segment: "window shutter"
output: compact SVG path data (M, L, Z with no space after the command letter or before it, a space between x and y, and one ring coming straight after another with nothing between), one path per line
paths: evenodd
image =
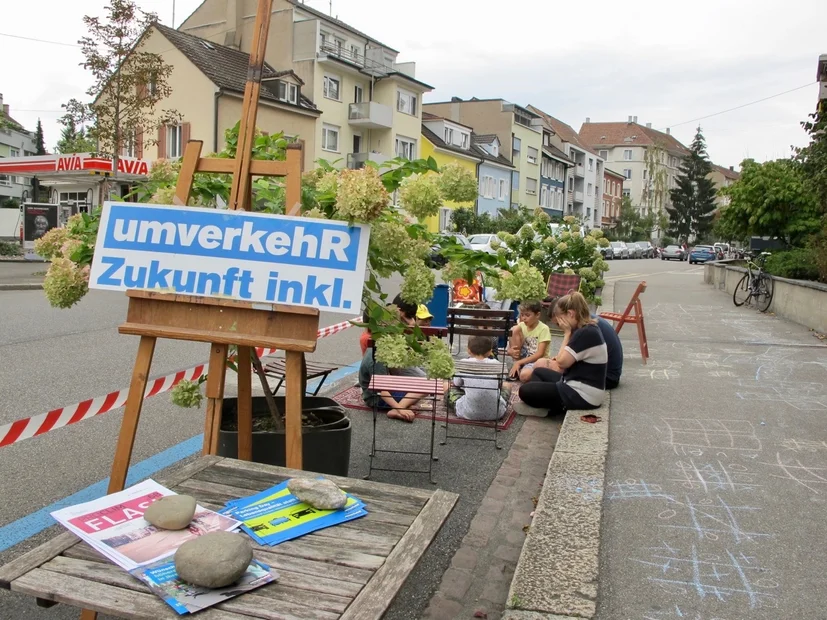
M142 128L137 128L135 136L135 156L139 159L143 158L143 132Z
M137 93L137 97L140 102L146 99L148 95L147 85L143 82L139 82L136 87Z
M189 143L191 132L191 124L188 122L184 122L182 126L182 139L181 150L182 156L188 141Z
M166 159L166 125L161 125L158 130L158 139L157 143L158 159Z

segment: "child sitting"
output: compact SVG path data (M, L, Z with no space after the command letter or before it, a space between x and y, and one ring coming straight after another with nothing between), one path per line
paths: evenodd
M506 413L506 402L498 389L499 383L495 377L498 373L502 363L491 358L492 348L492 339L484 336L471 336L468 341L468 358L462 362L471 363L486 369L490 367L491 371L491 377L484 376L478 377L455 377L453 381L454 386L462 389L462 393L454 403L455 410L457 417L478 421L493 421L501 418Z
M519 322L512 329L508 353L515 361L511 369L511 377L526 383L530 378L536 363L549 357L549 350L551 339L550 327L540 321L542 306L541 302L525 302L519 305Z

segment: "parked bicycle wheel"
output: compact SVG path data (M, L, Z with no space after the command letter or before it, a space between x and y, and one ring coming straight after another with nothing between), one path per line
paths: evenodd
M750 299L751 293L748 274L745 274L739 281L733 293L733 302L735 306L739 307L744 305Z
M772 278L762 272L758 278L758 280L755 285L755 290L753 294L756 302L756 306L759 311L763 312L767 311L771 303L773 295L773 282Z

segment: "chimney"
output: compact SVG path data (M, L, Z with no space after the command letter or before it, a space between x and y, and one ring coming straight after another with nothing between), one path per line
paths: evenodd
M586 117L585 122L586 124L590 123L590 117Z
M638 122L638 118L637 116L633 116L633 122L636 123Z
M455 96L452 96L451 101L452 102L457 103L455 102L460 102L464 101L460 98Z
M628 121L626 122L631 123L633 122L633 118L630 114L630 116L628 116Z
M4 115L8 117L10 114L10 109L9 104L3 104L2 107Z
M652 123L651 122L647 122L649 123L646 123L646 127L649 129L653 128L652 127Z
M734 171L734 166L729 166L729 170L732 171Z
M671 135L671 130L670 128L666 128L666 133L667 135Z

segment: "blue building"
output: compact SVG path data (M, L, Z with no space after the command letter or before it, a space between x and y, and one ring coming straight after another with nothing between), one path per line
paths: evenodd
M544 128L543 143L540 172L540 205L549 216L563 218L566 201L566 180L568 176L567 172L569 168L574 167L575 163L565 155L563 151L552 144L551 133L548 128Z
M479 193L476 208L477 214L487 213L495 218L500 209L509 209L511 205L512 173L515 169L508 158L502 154L500 141L496 134L488 134L480 135L472 134L472 147L476 155L483 159L478 166Z

